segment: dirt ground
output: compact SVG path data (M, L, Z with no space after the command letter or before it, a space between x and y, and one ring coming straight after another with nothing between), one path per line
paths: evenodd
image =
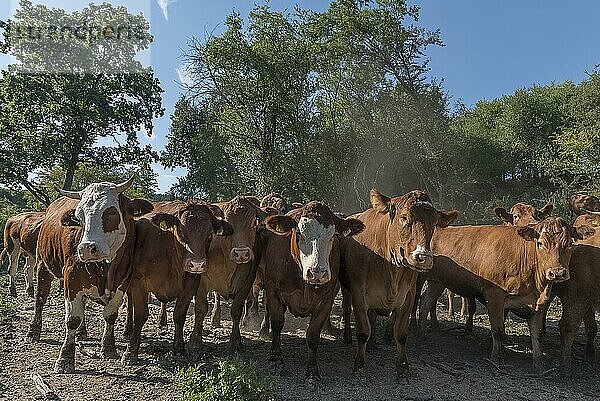
M473 335L466 335L458 318L454 321L445 314L446 306L439 302L438 307L441 329L439 333L427 332L423 337L409 336L408 348L411 375L409 383L396 382L394 368L394 347L382 340L384 319L379 319L378 349L367 354L367 377L356 378L351 373L356 343L346 347L341 340L341 333L332 337L324 336L319 348L319 365L323 379L316 389L304 382L306 350L304 338L305 319L287 318L282 344L285 365L278 391L279 398L287 400L303 400L311 398L322 400L476 400L551 400L558 399L591 400L600 398L598 372L582 359L584 339L581 330L574 346L574 362L579 374L573 379L566 379L557 371L544 378L527 378L533 371L527 325L512 316L507 323L508 345L505 359L506 369L502 374L487 359L492 349L487 316L482 308L477 313ZM170 320L168 332L161 334L157 332L158 305L151 305L151 316L143 331L144 339L140 351L140 364L132 367L122 367L118 361L105 361L93 357L99 350L103 324L100 306L89 303L86 312L90 338L79 342L87 355L78 350L76 356L76 374L53 374L53 366L63 339L64 321L64 305L56 287L45 309L41 342L29 343L25 337L33 311L33 300L25 296L21 278L16 315L0 325L0 400L42 400L31 381L31 372L37 372L52 385L60 400L177 400L176 374L187 362L172 356L169 351L173 325ZM207 318L205 341L206 355L226 355L230 324L227 304L223 303L223 328L212 329ZM244 332L245 357L254 361L262 371L269 372L269 343L259 339L255 332ZM550 313L549 334L544 346L549 368L558 365L559 340L557 319L560 315L560 306L554 305ZM121 336L124 322L124 308L117 323L117 349L121 355L126 345ZM341 307L338 299L332 315L333 324L341 328ZM2 297L8 300L7 281L4 275L0 280ZM191 329L193 317L188 316L186 339Z

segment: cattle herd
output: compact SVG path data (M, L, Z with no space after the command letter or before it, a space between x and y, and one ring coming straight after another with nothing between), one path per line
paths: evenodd
M361 373L365 368L366 349L374 345L376 316L389 315L396 349L395 362L398 377L409 376L406 342L411 324L419 335L428 316L436 328L436 302L445 289L462 297L468 316L465 330L471 330L477 300L488 309L492 338L491 361L501 361L507 312L526 319L529 327L535 368L543 370L541 345L546 331L545 318L550 302L559 296L563 308L560 323L562 366L568 374L572 372L571 349L576 332L584 321L587 339L586 356L594 362L595 308L600 302L600 234L593 229L600 224L600 200L590 195L574 195L570 200L571 212L578 215L573 224L552 215L553 204L539 209L519 202L508 211L499 207L494 210L503 225L450 226L459 212L437 210L427 194L418 190L390 198L373 189L370 193L371 208L346 218L319 201L289 205L279 194L270 194L260 201L254 196L238 196L227 202L212 204L194 200L159 202L128 198L123 192L133 183L133 178L123 183L94 183L80 191L59 190L62 195L43 212L25 212L9 219L4 230L4 249L0 258L9 258L10 294L16 296L15 278L20 254L26 256L26 292L35 298L35 308L28 335L33 341L40 338L44 308L53 279L62 280L65 302L65 336L54 370L59 373L75 372L75 336L86 331L84 311L87 299L102 304L105 323L101 351L104 358L117 358L114 328L121 303L127 302L127 314L124 335L129 341L121 360L124 365L137 362L142 329L149 316L148 301L150 293L163 303L161 324L166 324L166 302L175 301L173 353L197 355L202 350L203 322L208 312L209 298L214 297L212 324L220 325L220 298L232 300L230 347L235 351L242 351L241 324L260 326L260 334L271 335L271 363L276 372L283 364L281 336L287 310L297 317L311 317L305 336L308 349L307 378L319 380L317 353L321 332L330 328L330 311L340 289L343 295L344 343L352 344L351 316L354 312L356 347L353 371ZM193 329L186 347L183 328L193 298L195 312ZM259 321L259 295L262 290L266 315Z

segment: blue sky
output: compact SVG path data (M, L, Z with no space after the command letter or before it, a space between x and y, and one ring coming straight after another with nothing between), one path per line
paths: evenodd
M421 17L418 24L429 29L440 29L445 47L429 49L428 54L431 58L431 75L444 80L444 87L452 97L451 102L461 99L469 106L481 99L492 99L528 86L568 80L579 82L585 78L585 71L591 71L600 61L600 24L596 21L600 11L600 2L593 0L580 0L573 2L550 0L499 0L477 1L471 0L433 1L410 1L421 6ZM134 13L142 12L149 17L155 39L149 56L142 59L152 65L164 88L163 104L166 109L165 117L156 121L153 139L144 139L160 151L164 146L174 104L181 93L179 71L190 37L204 38L207 32L221 33L224 19L234 9L245 16L254 5L254 1L238 0L209 1L205 0L109 0L114 4L124 4ZM327 8L328 1L306 0L270 0L273 9L292 9L294 5L319 11ZM161 192L167 190L183 170L165 171L156 165ZM34 2L72 10L91 2L78 0L34 0ZM0 19L7 19L17 4L17 0L0 0ZM0 68L4 68L10 60L0 55Z

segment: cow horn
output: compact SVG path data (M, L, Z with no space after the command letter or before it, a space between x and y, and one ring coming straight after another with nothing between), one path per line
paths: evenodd
M62 189L56 186L55 187L55 188L61 195L69 198L74 199L80 200L81 199L81 195L80 192L76 191L71 191Z
M121 193L128 189L133 183L135 176L132 176L126 181L120 184L117 184L116 187L116 191L117 193Z
M588 214L595 215L600 215L600 211L592 211L585 209L583 209L584 212Z

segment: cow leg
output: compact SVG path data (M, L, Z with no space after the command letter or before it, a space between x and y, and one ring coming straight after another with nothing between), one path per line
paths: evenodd
M9 292L10 296L17 297L16 284L16 278L18 266L18 262L21 254L21 249L19 240L13 239L14 243L14 247L13 251L9 255Z
M276 294L272 293L267 288L268 296L268 303L270 312L272 337L270 360L274 374L281 374L283 367L283 361L281 347L281 332L284 326L285 318L285 312L286 308Z
M347 289L342 288L342 298L343 320L343 343L347 345L351 345L352 343L351 319L352 307L351 298L351 294Z
M140 342L141 342L141 331L148 318L149 313L148 306L148 291L138 282L132 281L128 294L128 302L131 302L133 311L133 327L127 348L122 357L121 362L124 365L132 364L137 362L138 358Z
M37 271L37 284L35 297L36 301L34 311L34 317L30 325L28 333L28 337L37 342L40 338L42 323L42 311L49 295L53 276L51 272L46 267L39 264Z
M499 362L502 356L503 350L503 338L505 334L504 303L504 297L500 294L491 294L491 296L486 296L486 300L488 311L491 329L493 343L491 360L495 362Z
M306 377L310 384L315 385L317 380L322 379L319 371L316 357L318 345L319 345L321 331L326 323L329 316L333 300L332 300L331 305L327 308L311 315L311 319L306 333L306 337L308 349L308 359L306 371Z
M367 350L370 351L375 350L377 349L376 338L376 326L375 328L377 317L377 313L374 309L369 309L368 314L369 322L371 329L370 335L367 344Z
M474 315L476 311L477 306L476 303L476 299L473 297L469 297L467 298L463 298L463 302L467 301L466 302L468 306L468 316L465 324L465 328L466 332L471 333L472 333L473 329L474 319Z
M415 333L418 337L422 334L420 329L419 322L417 319L417 310L421 302L422 296L422 289L426 281L421 274L417 279L415 296L411 313L410 328L411 332ZM392 338L393 336L393 324L392 327Z
M550 307L553 299L554 299L554 295L552 295L552 298L547 302L543 304L540 308L540 312L542 315L542 329L541 334L542 342L546 335L546 328L547 314Z
M29 255L26 257L25 276L27 295L32 298L34 297L34 285L33 280L34 270L36 262L36 257L33 255Z
M103 314L105 325L102 340L101 350L103 358L108 359L117 359L119 358L116 350L114 328L118 313L119 308L122 303L124 293L118 289L115 294L103 308Z
M419 313L419 329L424 331L425 325L425 321L428 314L432 315L431 316L432 322L432 330L436 330L440 328L437 323L436 308L437 302L444 290L444 286L436 282L428 281L428 286L421 300L421 305Z
M586 335L586 351L585 356L589 363L593 366L595 366L595 352L594 341L597 334L598 328L595 318L595 311L593 307L588 310L584 316L585 329Z
M185 355L184 331L184 327L187 316L187 312L192 299L194 295L194 291L188 291L178 297L176 301L173 313L173 319L175 327L175 331L173 345L173 353L177 355Z
M73 300L65 299L65 323L66 327L65 334L65 338L58 357L56 361L54 371L57 373L73 373L75 369L75 333L83 318L84 308L83 294L80 291Z
M261 323L261 329L260 327L259 337L263 339L267 339L269 338L270 328L270 324L271 322L269 309L267 300L266 299L266 292L263 292L263 302L265 305L265 314Z
M259 295L261 289L259 283L257 285L258 277L253 284L252 289L246 300L245 314L243 320L242 324L244 328L249 329L255 330L260 323L259 306Z
M448 315L452 320L454 317L454 296L455 294L449 290L447 290L448 306Z
M371 333L371 329L368 314L368 309L365 300L365 294L360 293L357 291L352 292L352 305L356 322L357 340L358 345L354 363L353 372L362 372L364 369L366 353L366 345Z
M126 318L124 327L123 336L126 340L130 340L132 335L133 327L133 306L132 295L129 289L126 294Z
M538 372L543 372L543 354L541 349L542 333L543 319L544 315L539 311L532 316L527 319L528 324L531 338L532 344L534 367Z
M76 334L76 338L79 339L83 339L88 337L88 333L86 324L85 313L85 307L87 300L86 298L83 299L84 305L84 312L81 323L77 329Z
M158 320L159 330L166 330L167 326L168 326L167 319L167 303L165 302L161 302L161 308L159 318Z
M412 304L414 301L414 294L409 292L406 297L403 304L394 310L393 314L395 319L394 332L394 336L396 344L396 372L398 378L404 378L408 380L409 370L409 366L406 353L406 343L408 332L410 315L412 308Z
M249 292L250 288L246 287L246 291L245 288L238 292L234 298L231 309L232 326L232 330L229 343L230 350L236 353L239 353L243 352L243 349L241 341L240 324L246 298L246 296Z
M460 296L461 304L461 310L460 315L461 319L463 319L467 316L468 304L468 299L465 297Z
M199 354L202 347L203 325L203 321L208 312L207 290L201 282L195 294L195 317L193 330L190 336L188 347L188 351L193 354Z
M213 328L218 328L222 327L221 320L221 298L219 294L215 291L213 292L214 296L213 307L211 315L211 324Z

